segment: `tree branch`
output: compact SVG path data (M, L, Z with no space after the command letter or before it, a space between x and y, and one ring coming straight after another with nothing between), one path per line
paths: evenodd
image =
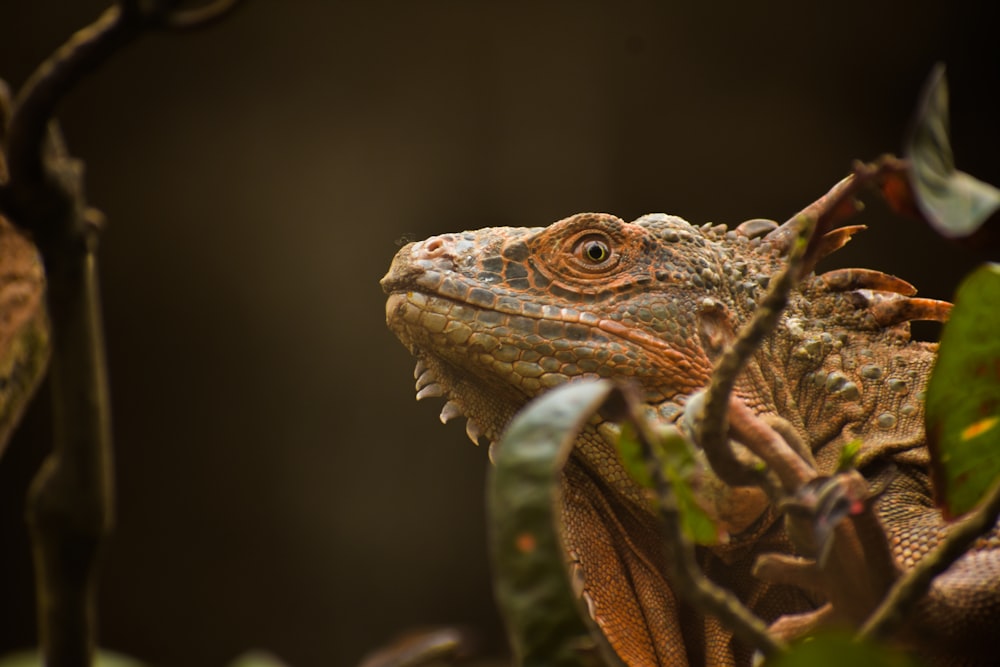
M147 28L196 28L221 18L237 5L239 0L222 0L194 10L176 11L177 0L123 0L73 36L33 73L16 99L11 116L6 144L8 178L0 187L0 211L38 244L46 272L48 310L51 320L51 379L53 410L53 448L29 489L27 516L34 549L40 637L45 664L54 667L74 667L91 664L94 653L96 567L102 544L113 523L114 505L110 405L100 309L96 253L101 214L87 206L80 163L67 155L52 119L59 102L86 76Z

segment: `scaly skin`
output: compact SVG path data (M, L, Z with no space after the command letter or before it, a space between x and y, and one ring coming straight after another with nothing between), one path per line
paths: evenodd
M628 224L611 215L586 212L542 228L493 228L434 237L401 248L381 285L387 293L387 324L417 358L418 397L446 396L442 420L466 415L470 437L496 441L516 411L546 389L580 377L632 378L641 388L652 421L673 422L682 413L687 397L707 384L714 359L752 314L770 278L784 263L788 234L767 221L750 221L729 232L722 225L695 227L677 217L653 213ZM792 295L778 327L739 378L734 394L756 414L786 419L814 452L820 474L832 472L842 444L861 438L860 470L870 479L889 484L877 507L899 568L910 567L937 542L945 526L930 501L921 399L937 346L909 340L909 319L943 319L948 304L915 298L910 284L874 271L842 270L806 277ZM580 592L617 653L630 665L747 665L752 655L712 618L703 618L676 600L659 569L658 530L641 493L622 468L614 451L614 426L595 422L581 436L564 474L562 512L571 562L580 579ZM916 639L935 648L924 653L942 664L986 664L996 653L1000 596L981 580L1000 580L996 532L939 579L918 613ZM722 495L714 512L731 537L726 544L701 551L706 574L733 590L766 621L816 608L824 601L792 587L765 584L749 574L758 553L793 551L775 512L755 488ZM831 231L825 253L842 246L857 227Z

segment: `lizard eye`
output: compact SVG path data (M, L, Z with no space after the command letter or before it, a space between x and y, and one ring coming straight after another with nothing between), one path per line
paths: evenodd
M612 252L608 242L603 236L593 235L588 235L577 242L574 249L574 255L584 263L593 266L601 265L607 261L611 256Z
M631 265L632 260L641 249L646 232L639 225L629 225L611 215L587 213L569 217L556 223L526 241L530 246L531 262L552 280L565 280L567 284L574 283L573 288L596 290L600 289L601 284L598 278L606 278Z

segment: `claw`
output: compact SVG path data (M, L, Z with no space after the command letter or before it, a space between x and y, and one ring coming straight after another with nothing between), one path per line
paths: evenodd
M414 371L414 379L418 379L427 369L426 363L422 360L417 360Z

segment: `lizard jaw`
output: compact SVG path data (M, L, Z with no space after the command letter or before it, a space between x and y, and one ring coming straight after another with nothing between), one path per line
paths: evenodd
M427 329L425 311L438 318L442 317L426 307L428 301L440 298L415 291L398 291L390 276L383 280L383 287L390 291L386 304L386 320L390 329L418 360L415 373L417 400L433 397L444 397L446 402L440 414L441 421L445 423L457 417L467 417L466 432L470 440L477 445L483 437L491 444L497 440L513 415L528 399L519 390L487 372L472 372L464 368L452 358L457 354L460 361L476 357L467 349L457 345L442 332Z

